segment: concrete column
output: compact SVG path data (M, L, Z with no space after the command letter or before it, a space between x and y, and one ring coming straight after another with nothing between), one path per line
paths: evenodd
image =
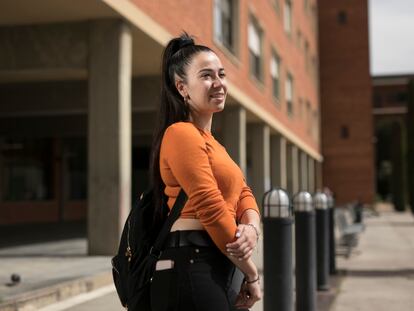
M230 106L225 108L223 116L222 129L222 133L223 143L227 151L231 157L239 166L243 172L246 177L246 111L243 107L239 106Z
M275 187L280 187L286 189L287 185L287 173L286 152L286 148L287 144L286 140L283 136L279 135L272 135L270 140L271 156L271 185Z
M1 175L0 182L0 200L2 200L3 196L3 190L5 186L3 177L4 175L3 167L5 166L3 154L4 153L0 152L0 177ZM4 137L0 137L0 148L3 149L4 147L4 143L5 139Z
M88 153L88 230L89 254L100 255L110 255L116 251L123 224L131 207L131 77L132 55L132 39L130 30L127 24L121 20L107 20L94 21L91 26L90 37L89 70Z
M315 161L313 158L309 157L308 158L308 188L310 193L314 193L315 191Z
M303 152L300 152L300 171L299 173L301 182L300 185L300 191L303 190L309 191L308 184L308 167L307 154Z
M292 145L291 143L287 143L286 150L286 161L287 179L286 190L288 191L289 195L292 195L293 191L293 181L292 166L293 168L292 161Z
M248 126L248 132L250 136L251 148L252 153L251 156L252 161L251 166L251 186L255 196L258 204L261 205L261 202L264 192L270 189L270 130L268 126L264 124L252 124Z
M298 148L294 145L293 144L291 149L292 155L292 191L291 196L299 191L299 152Z
M322 163L320 162L315 161L315 190L322 190L323 181L322 178Z

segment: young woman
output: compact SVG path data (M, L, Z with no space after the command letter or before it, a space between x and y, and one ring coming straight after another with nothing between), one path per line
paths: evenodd
M231 160L224 147L215 140L211 133L212 115L223 110L227 93L225 70L216 54L208 47L195 44L192 38L185 33L179 37L172 39L165 49L163 56L161 102L158 129L154 136L152 160L151 164L153 183L158 192L157 197L161 198L165 194L168 198L168 205L171 209L180 191L183 188L188 198L179 218L172 227L166 246L157 265L151 286L151 303L154 311L171 310L224 311L249 308L262 297L258 272L250 257L256 245L259 234L260 214L254 198L239 167ZM244 278L235 293L231 282L235 272L235 266L243 272Z

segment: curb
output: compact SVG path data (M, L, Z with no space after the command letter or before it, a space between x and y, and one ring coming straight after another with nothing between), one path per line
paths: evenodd
M48 287L35 290L17 295L0 304L0 311L26 311L37 310L37 309L72 297L81 294L89 292L110 284L113 282L111 273L109 272L99 274L83 278L73 280Z

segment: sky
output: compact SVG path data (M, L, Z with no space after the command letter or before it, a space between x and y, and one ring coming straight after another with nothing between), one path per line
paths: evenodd
M370 41L371 73L373 75L414 73L414 0L369 0Z

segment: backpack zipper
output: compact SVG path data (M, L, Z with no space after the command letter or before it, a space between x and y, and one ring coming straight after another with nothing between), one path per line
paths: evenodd
M128 243L126 251L125 256L128 257L128 262L131 262L132 258L132 250L129 243L130 224L130 219L128 219L128 223L127 240L127 245Z

